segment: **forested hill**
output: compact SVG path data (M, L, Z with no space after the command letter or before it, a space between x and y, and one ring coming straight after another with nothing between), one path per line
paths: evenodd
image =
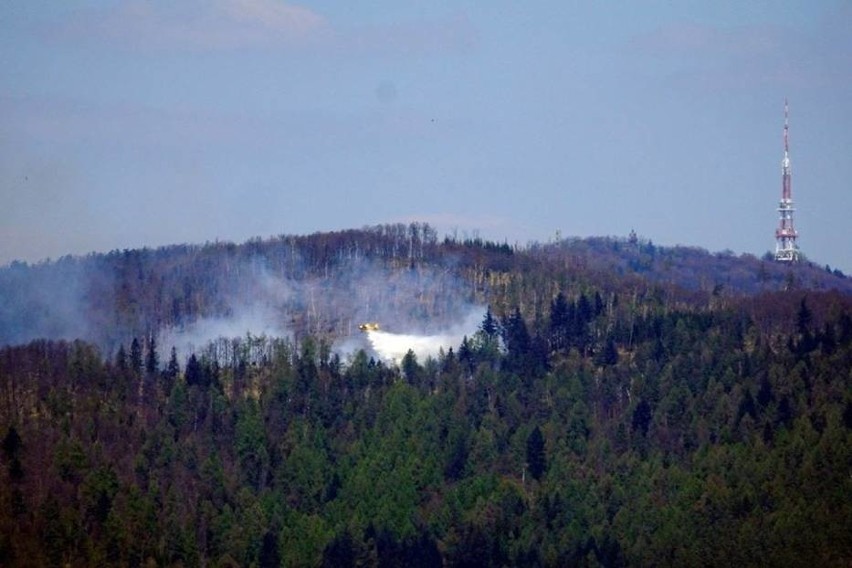
M587 239L518 248L484 241L440 240L430 227L394 225L309 236L119 252L1 270L0 370L0 566L848 566L852 561L852 300L847 277L805 264L791 266L623 239ZM377 321L401 332L439 333L472 307L481 309L482 319L457 346L425 359L410 351L399 363L380 360L364 349L341 349L361 321ZM186 355L171 349L167 339L206 331L233 331L238 336Z
M820 267L809 262L790 265L775 262L768 252L761 259L749 254L736 255L730 251L711 253L701 248L682 246L669 247L655 246L651 241L635 238L623 239L609 238L570 239L543 248L554 248L561 254L584 260L587 266L594 267L602 279L607 272L616 275L639 275L650 281L670 284L689 290L711 291L716 294L748 295L773 290L807 289L822 290L835 289L847 293L852 292L852 280L840 271L829 266Z
M557 290L588 290L625 296L648 293L651 288L671 301L707 302L709 297L729 299L783 290L852 292L852 280L838 272L804 263L788 266L746 255L712 254L698 248L654 246L649 240L620 238L569 239L554 243L517 247L475 239L441 239L429 225L383 225L365 229L251 240L240 245L226 242L119 251L31 264L16 262L0 270L0 345L21 343L38 338L86 339L111 352L134 337L142 338L212 318L228 318L256 333L338 336L352 334L353 324L365 319L390 319L402 327L435 326L452 318L467 303L492 303L500 314L518 304L526 315L542 314ZM526 295L532 275L548 280L540 295ZM233 329L238 336L248 329Z

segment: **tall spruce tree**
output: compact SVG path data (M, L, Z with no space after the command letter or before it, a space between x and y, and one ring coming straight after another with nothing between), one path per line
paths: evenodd
M159 365L159 357L158 357L156 341L154 334L151 334L147 343L147 350L145 362L145 370L148 375L153 375L158 371Z
M539 427L536 425L526 440L526 459L530 475L535 479L539 481L544 474L546 469L546 458L544 440L542 433Z
M134 337L131 343L130 354L130 367L133 372L137 374L141 374L143 365L143 361L142 348L138 338Z

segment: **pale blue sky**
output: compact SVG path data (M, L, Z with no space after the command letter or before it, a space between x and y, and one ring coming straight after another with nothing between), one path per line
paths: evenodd
M843 1L461 2L216 0L75 2L8 0L0 10L0 263L114 249L341 229L386 222L429 221L443 233L474 234L512 243L551 239L558 229L563 236L627 235L631 228L655 242L761 254L773 248L781 181L783 101L789 97L793 189L801 247L814 261L852 272L852 4Z

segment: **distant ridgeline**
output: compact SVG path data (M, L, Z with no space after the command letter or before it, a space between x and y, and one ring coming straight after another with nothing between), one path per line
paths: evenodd
M525 315L544 314L552 297L561 289L572 295L584 290L627 296L663 294L668 302L687 302L697 307L716 298L732 299L780 290L852 292L852 278L810 265L784 266L749 255L711 254L696 248L655 246L648 241L608 238L573 239L518 247L476 239L440 239L428 224L378 226L356 230L252 240L240 245L224 242L92 254L29 265L17 262L0 270L0 344L16 344L39 338L85 339L112 353L120 344L211 318L240 320L234 323L255 328L234 330L236 334L269 332L298 337L308 334L333 338L351 334L360 321L385 321L404 327L437 327L451 320L466 305L491 303L500 314L519 304ZM540 287L527 295L530 286Z
M852 284L844 275L802 263L789 265L686 248L663 248L635 239L577 239L523 247L478 240L440 240L429 226L413 224L264 240L118 252L0 269L0 395L0 566L34 565L331 566L757 566L847 566L852 559ZM338 346L369 333L440 333L473 307L481 309L482 321L457 346L424 359L410 351L396 364L375 359L363 349ZM244 335L243 340L221 340L210 350L178 356L167 339L192 335L197 342L221 332Z

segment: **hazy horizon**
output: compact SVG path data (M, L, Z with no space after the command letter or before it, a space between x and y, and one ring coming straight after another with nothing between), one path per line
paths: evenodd
M92 252L317 232L409 221L429 222L440 232L523 244L565 236L625 236L632 230L656 243L760 255L773 249L781 182L783 104L789 99L792 184L801 249L810 260L852 273L849 233L852 130L852 7L843 2L786 1L768 5L727 2L643 3L641 9L601 3L558 4L497 2L484 9L474 2L359 5L331 0L293 3L274 0L155 2L87 0L72 4L10 3L0 19L0 199L0 265Z

